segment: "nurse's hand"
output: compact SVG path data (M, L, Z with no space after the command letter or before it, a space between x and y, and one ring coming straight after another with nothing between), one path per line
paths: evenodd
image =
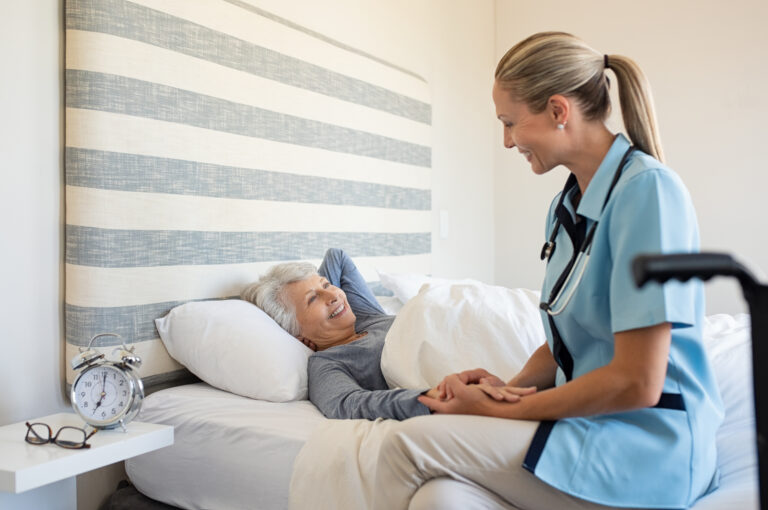
M517 402L524 396L536 393L537 389L535 386L527 387L503 386L491 385L483 383L476 386L484 391L489 396L495 400L500 401L513 402Z
M445 400L435 399L423 395L418 397L419 401L435 413L458 414L468 414L487 415L490 411L490 404L494 402L477 384L465 384L460 378L458 373L445 377L444 382L447 391L452 395L452 398Z

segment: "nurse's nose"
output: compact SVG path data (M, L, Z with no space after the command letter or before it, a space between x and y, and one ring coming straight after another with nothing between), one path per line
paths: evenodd
M510 149L515 147L515 144L513 140L511 135L507 129L504 130L503 140L503 144L505 148Z

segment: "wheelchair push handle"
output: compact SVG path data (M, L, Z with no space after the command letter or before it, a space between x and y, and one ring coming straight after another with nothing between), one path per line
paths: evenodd
M748 271L728 254L718 253L697 253L695 254L673 254L663 255L653 254L639 255L633 260L632 271L635 282L638 287L642 287L646 282L653 281L663 283L671 279L686 281L692 278L698 278L705 281L717 275L734 276L738 278L742 284L753 285L757 283Z

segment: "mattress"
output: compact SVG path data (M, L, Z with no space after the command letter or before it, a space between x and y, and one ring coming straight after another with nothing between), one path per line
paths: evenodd
M133 484L144 494L156 500L186 509L284 509L288 507L289 484L295 457L315 427L326 418L308 401L274 403L246 398L216 389L203 382L163 390L146 397L137 420L174 425L174 445L126 461L126 471Z

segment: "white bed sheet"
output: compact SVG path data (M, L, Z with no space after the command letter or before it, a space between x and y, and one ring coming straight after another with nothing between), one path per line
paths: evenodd
M126 472L136 487L147 496L178 507L192 509L279 509L288 507L289 484L295 457L311 433L326 418L308 401L274 403L246 398L216 389L204 383L200 383L167 389L147 396L137 420L174 425L175 445L126 461Z
M175 442L173 446L126 461L126 471L139 490L154 499L184 508L214 508L222 510L248 508L277 510L288 508L289 486L295 460L300 450L313 432L327 421L309 401L274 403L241 397L201 383L167 389L151 395L145 400L139 420L169 424L175 426ZM721 481L719 490L697 502L691 510L721 510L725 509L754 510L758 509L757 469L751 377L751 361L749 315L719 315L708 317L704 327L704 339L726 408L725 419L717 438ZM326 469L330 463L325 461L318 469Z

